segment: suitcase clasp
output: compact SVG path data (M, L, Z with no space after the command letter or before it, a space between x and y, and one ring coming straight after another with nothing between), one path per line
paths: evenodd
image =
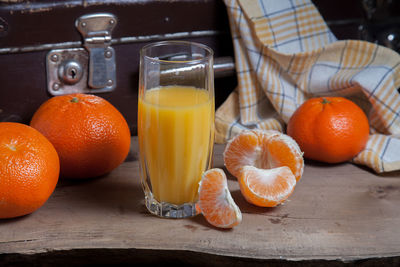
M113 14L105 13L96 13L79 17L75 22L76 27L83 37L83 44L84 48L58 49L50 51L47 56L47 65L48 91L53 95L59 95L73 93L93 93L108 92L114 90L116 86L116 74L115 51L111 46L111 34L117 23L117 19Z

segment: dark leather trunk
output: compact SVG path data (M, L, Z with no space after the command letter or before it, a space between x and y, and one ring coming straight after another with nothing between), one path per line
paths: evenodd
M186 40L204 43L213 49L216 57L233 56L233 51L228 19L224 2L216 0L202 0L144 1L137 0L129 1L42 1L0 3L0 121L14 121L28 123L36 109L46 100L53 96L47 91L46 58L49 51L56 48L75 47L82 47L82 37L75 26L75 20L82 15L105 12L113 14L117 17L118 22L112 33L112 46L115 50L116 73L117 87L111 92L96 94L108 100L120 110L127 120L133 134L136 134L137 97L139 50L145 44L161 40L170 39ZM237 84L234 75L224 78L216 79L216 106L220 105Z

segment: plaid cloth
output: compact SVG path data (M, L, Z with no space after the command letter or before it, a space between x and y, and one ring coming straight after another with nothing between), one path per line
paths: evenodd
M343 96L349 98L363 108L369 119L371 128L370 137L365 149L354 158L352 162L369 166L378 173L400 169L400 96L397 90L400 86L400 55L385 47L363 41L337 41L325 23L315 6L308 0L225 0L229 16L235 52L236 68L238 79L238 87L216 111L216 143L223 143L244 129L258 128L285 131L285 126L294 111L308 98L320 96Z

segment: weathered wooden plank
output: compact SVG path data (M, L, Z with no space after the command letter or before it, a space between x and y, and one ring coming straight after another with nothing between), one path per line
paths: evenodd
M100 178L82 181L61 181L47 203L35 213L20 218L0 221L0 259L17 262L24 259L44 259L46 254L65 259L65 255L79 255L79 259L85 260L84 254L97 255L91 259L101 259L101 254L111 260L113 251L123 259L138 260L145 262L154 262L158 255L162 260L180 258L182 262L191 263L188 259L195 255L200 262L207 262L207 258L216 260L215 263L235 260L242 262L262 263L266 261L282 261L336 262L383 258L392 263L400 261L400 172L379 176L366 169L351 164L327 165L307 162L304 174L293 194L285 204L275 208L260 208L248 204L241 195L236 180L230 175L228 184L234 199L243 213L243 223L231 230L217 229L209 225L202 216L179 220L163 219L150 215L144 207L142 191L138 174L137 141L135 137L130 159L108 175ZM216 145L214 167L223 167L222 153L224 146Z

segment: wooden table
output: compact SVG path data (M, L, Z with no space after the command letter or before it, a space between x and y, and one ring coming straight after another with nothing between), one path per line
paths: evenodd
M304 173L293 194L285 204L275 208L260 208L248 204L241 195L236 180L228 175L230 192L243 213L243 223L231 230L222 230L210 226L202 216L181 220L163 219L150 215L144 206L143 195L138 173L137 148L137 139L133 138L132 152L125 163L106 176L78 182L60 181L54 193L43 207L30 215L19 218L0 221L0 265L28 264L35 263L52 265L131 263L154 264L160 263L189 264L201 266L224 265L264 265L268 262L274 266L296 265L300 264L338 266L350 261L372 267L376 264L400 265L400 173L377 175L368 169L350 164L328 165L307 162ZM214 167L223 167L222 152L225 146L216 144Z

